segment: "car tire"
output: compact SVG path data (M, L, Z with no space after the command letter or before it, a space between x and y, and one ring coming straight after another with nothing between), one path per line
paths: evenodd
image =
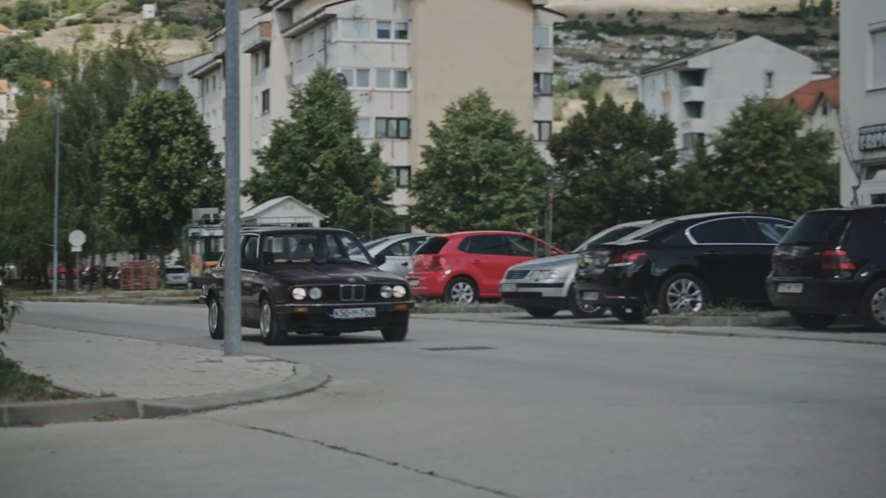
M466 277L456 277L447 284L444 295L444 300L454 302L468 304L477 302L479 298L478 289L476 283L472 280Z
M551 308L527 308L526 310L532 317L537 318L549 318L555 315L559 310Z
M578 295L573 285L570 289L567 298L567 299L570 312L577 318L598 318L604 315L607 309L607 306L597 306L589 305L590 307L580 304L578 300Z
M620 320L626 323L643 323L646 318L646 313L643 307L637 306L611 306L609 308L613 315L617 317Z
M389 327L381 329L382 335L385 341L390 342L402 342L407 335L408 331L408 324L393 327Z
M791 316L794 322L798 324L801 327L808 330L826 330L835 320L837 315L819 314L806 313L790 312Z
M860 313L865 329L869 331L883 332L886 331L886 279L880 279L870 284L866 289L861 300Z
M208 309L208 326L211 339L220 340L224 338L224 312L221 304L218 299L217 295L213 294L209 296Z
M262 297L260 303L260 311L259 330L264 344L269 345L278 345L283 343L287 335L285 331L280 326L279 320L274 312L268 297Z
M659 311L664 314L684 311L694 313L698 312L710 305L712 296L708 286L697 276L690 273L677 273L667 278L659 289L658 304Z

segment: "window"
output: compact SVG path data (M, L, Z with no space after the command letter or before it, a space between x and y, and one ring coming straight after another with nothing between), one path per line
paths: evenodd
M358 117L356 122L355 129L356 136L359 138L372 138L371 123L371 117Z
M512 255L510 245L506 238L502 235L480 235L468 237L460 244L459 249L465 252L473 254L506 255Z
M765 73L765 90L767 94L771 93L773 89L774 71L768 69Z
M757 239L750 231L742 218L730 218L710 221L700 223L688 229L689 234L696 244L739 244L755 243Z
M259 240L257 236L247 236L242 243L241 265L245 268L255 268L258 264L258 256Z
M376 138L393 138L406 139L410 138L410 120L407 118L376 118Z
M392 24L391 21L377 21L376 28L377 35L377 39L383 40L392 39L392 34L391 28Z
M693 150L697 145L703 146L705 142L705 134L701 133L684 133L683 136L683 148Z
M340 19L338 22L338 27L339 39L343 40L358 41L370 40L372 31L372 20L350 19Z
M703 118L703 112L704 102L685 102L684 106L687 118L691 119L696 118Z
M552 123L549 121L534 121L534 127L533 134L535 141L542 142L546 142L550 140L552 129Z
M261 97L262 114L267 114L270 110L270 89L262 90Z
M879 193L877 194L871 194L871 204L873 205L877 205L886 204L886 193Z
M512 235L507 235L506 237L511 246L511 252L513 256L530 257L542 257L546 256L546 245L534 239L528 237Z
M553 95L553 73L534 73L534 95Z
M886 88L886 29L882 29L871 33L871 83L874 88Z
M394 22L394 38L397 40L409 40L409 36L410 26L409 22Z
M303 48L303 42L302 38L297 38L294 43L294 57L296 62L302 62L304 49Z
M376 87L380 89L409 89L409 70L401 69L376 69Z
M411 166L396 166L392 168L392 172L394 176L395 184L397 188L406 188L410 185L411 177Z
M792 223L782 220L770 218L748 218L748 222L752 228L752 232L758 233L758 238L757 242L761 243L777 245L784 236L792 227Z
M366 68L342 68L340 72L344 77L349 88L370 88L370 70Z
M264 68L268 68L270 64L270 52L269 48L265 47L261 52L262 62L262 67Z
M552 31L550 27L535 26L534 35L534 44L535 48L550 48L553 46L552 35Z

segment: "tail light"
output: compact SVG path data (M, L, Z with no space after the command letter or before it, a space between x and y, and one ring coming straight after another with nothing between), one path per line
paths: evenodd
M844 249L837 248L837 249L823 251L822 256L822 270L829 271L837 271L841 272L848 271L856 271L856 265L849 259L848 254Z
M423 256L413 257L413 268L417 270L437 270L442 269L441 260L440 255L427 255Z
M607 266L612 267L628 267L642 264L649 255L644 251L626 251L626 252L615 254L610 259Z

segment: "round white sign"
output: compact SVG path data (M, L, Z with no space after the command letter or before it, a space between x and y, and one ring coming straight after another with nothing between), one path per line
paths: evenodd
M79 230L75 230L69 233L68 242L73 246L81 246L85 243L87 239L86 235L83 231Z

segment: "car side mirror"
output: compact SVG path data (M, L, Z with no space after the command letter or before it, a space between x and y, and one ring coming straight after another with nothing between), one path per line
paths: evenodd
M386 261L386 256L383 254L379 254L374 257L374 262L375 262L377 266L379 266L383 265Z

